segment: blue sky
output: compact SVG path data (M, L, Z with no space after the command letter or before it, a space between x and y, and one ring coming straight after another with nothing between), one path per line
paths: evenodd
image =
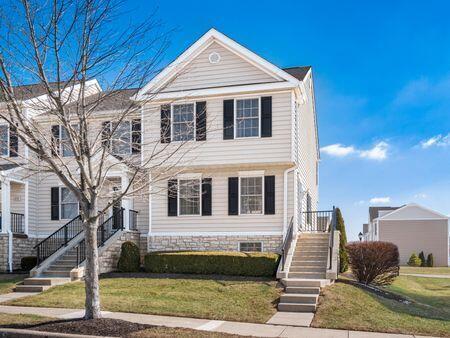
M156 7L166 29L174 29L166 56L167 61L172 59L210 28L214 27L278 66L313 65L320 139L322 150L320 170L320 207L325 208L335 205L341 207L346 223L349 237L354 240L367 218L368 206L374 204L399 205L410 202L420 203L450 215L450 97L450 25L448 21L450 1L379 1L373 2L349 1L174 1L134 1L131 6L144 15Z

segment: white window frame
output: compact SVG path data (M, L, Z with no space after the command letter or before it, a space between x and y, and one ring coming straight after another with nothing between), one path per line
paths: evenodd
M196 141L197 134L196 133L197 128L196 123L196 102L188 101L184 102L182 102L172 103L171 106L170 124L171 132L170 134L171 142L185 142ZM191 140L174 140L174 130L173 126L174 120L173 116L174 112L174 106L178 106L180 105L193 105L193 119L194 125L193 123L194 132L193 139Z
M109 128L111 132L109 149L110 147L111 154L115 155L120 156L132 155L133 133L132 127L133 123L131 120L123 120L119 122L109 121ZM129 125L130 140L129 147L129 152L124 154L117 154L113 152L113 144L114 140L113 135L114 137L113 127L113 123L128 123ZM117 130L117 129L118 128L114 129Z
M233 114L234 135L234 139L254 139L261 138L261 96L251 96L249 97L239 97L234 99L233 108L234 109ZM250 100L252 99L258 99L258 136L241 137L237 137L237 101L240 100Z
M201 174L197 174L199 175L178 175L177 178L177 217L194 217L201 216L202 214L202 178ZM183 180L197 180L199 183L199 213L197 214L180 214L180 181Z
M6 155L0 154L0 157L3 158L10 157L10 128L9 124L5 123L0 123L0 126L6 126L7 128L7 153Z
M59 217L60 215L59 219L62 220L69 220L73 218L63 218L62 215L62 190L64 189L68 189L69 191L71 190L64 186L59 186ZM78 199L76 203L77 204L78 216L79 214L79 203ZM65 204L67 204L66 202Z
M264 205L265 201L265 188L264 171L253 171L249 172L239 172L238 183L238 205L239 215L242 216L258 216L265 215ZM262 209L261 213L251 213L249 214L245 213L241 213L241 179L244 178L258 178L261 177L262 183Z
M58 147L59 153L61 157L66 158L72 157L75 155L64 155L63 140L63 131L64 127L63 125L59 125L59 136L58 134L59 139L59 143ZM78 128L78 123L73 123L75 124L71 124L72 128Z
M264 243L261 241L254 240L256 241L247 240L249 241L240 241L238 244L238 246L237 251L242 252L264 252ZM261 251L242 251L241 248L241 244L243 244L244 243L260 243L261 245Z

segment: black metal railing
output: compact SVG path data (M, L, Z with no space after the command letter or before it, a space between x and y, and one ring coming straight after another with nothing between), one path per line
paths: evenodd
M325 211L307 211L303 212L304 216L304 225L300 230L310 232L325 232L329 231L329 228L332 221L334 210L329 210Z
M100 247L104 245L106 241L119 231L124 229L124 207L115 212L112 216L98 226L97 231L97 246ZM76 247L77 263L78 267L86 258L86 246L85 239L82 239Z
M333 206L331 217L331 219L328 230L330 234L329 239L329 269L333 268L332 267L333 256L334 238L334 233L336 230L337 223L336 214L336 208ZM338 262L337 273L339 273L339 256L338 258Z
M137 230L137 221L138 211L132 210L130 208L129 213L129 229L132 230Z
M281 261L282 271L284 271L286 262L287 256L289 252L293 238L293 233L294 229L293 224L293 217L291 217L291 218L286 235L283 244L281 252Z
M11 230L13 234L24 234L25 232L25 218L24 214L11 212Z
M35 247L37 254L37 263L38 265L62 247L67 245L70 241L83 231L83 226L81 216L77 216L42 241L38 243Z

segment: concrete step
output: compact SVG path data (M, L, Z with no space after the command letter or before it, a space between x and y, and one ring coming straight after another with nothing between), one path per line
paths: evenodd
M328 250L329 248L328 244L315 244L317 243L312 244L308 243L298 243L297 242L296 247L297 250L302 249L311 249L324 250Z
M301 266L291 265L289 269L289 272L302 272L321 273L326 273L326 267L324 266L315 266L317 267L309 266Z
M312 304L292 303L279 303L278 306L278 310L284 312L315 312L316 308L316 304Z
M14 290L16 292L42 292L50 288L52 286L38 285L17 285Z
M31 278L26 278L23 282L24 285L31 285L46 286L50 286L57 285L65 283L70 282L70 278L50 278L35 277Z
M325 279L326 275L326 273L307 272L289 272L288 274L288 278L292 278L309 279Z
M285 293L290 294L310 294L319 295L320 293L320 287L303 287L287 286L289 287L285 287Z
M300 259L293 259L291 263L291 266L326 266L327 263L327 259L314 260Z
M71 271L74 267L75 266L69 265L64 265L56 264L52 264L49 268L50 270L63 271Z
M42 277L55 277L66 278L70 278L70 271L52 270L46 270L42 275Z
M329 284L329 280L323 279L315 279L295 278L284 278L286 279L282 279L282 283L287 287L321 287L325 286Z
M316 304L318 296L319 295L307 294L282 294L280 298L280 303L293 303L312 304Z

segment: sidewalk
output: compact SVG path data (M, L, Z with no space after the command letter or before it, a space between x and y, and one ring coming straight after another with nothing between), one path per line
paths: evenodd
M412 338L421 336L365 332L355 331L324 329L305 327L297 327L282 325L260 324L236 322L192 318L152 315L137 314L105 311L101 314L106 318L111 318L124 320L132 322L159 326L189 328L198 330L219 332L242 335L262 337L297 337L320 338ZM48 308L5 306L0 305L0 313L17 314L32 314L63 319L73 319L83 317L85 310L75 309L66 309Z
M400 275L405 276L423 277L426 278L450 278L450 275L434 274L423 274L405 273L400 273Z

